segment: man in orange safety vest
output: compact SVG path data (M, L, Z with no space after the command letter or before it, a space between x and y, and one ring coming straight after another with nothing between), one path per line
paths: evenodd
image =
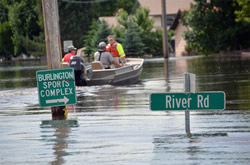
M124 64L126 63L126 59L125 58L126 56L124 52L123 48L121 44L115 41L114 37L111 35L108 36L108 41L109 43L106 48L106 51L111 53L112 54L113 54L114 59L118 62L120 62Z

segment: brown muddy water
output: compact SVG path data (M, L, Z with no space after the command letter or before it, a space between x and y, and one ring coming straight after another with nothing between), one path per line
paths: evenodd
M106 86L77 87L77 104L69 112L67 120L56 121L51 118L50 108L43 108L39 107L36 83L36 71L48 69L37 61L9 62L0 62L0 164L33 164L50 164L57 165L61 164L112 165L152 165L175 164L250 164L250 57L233 56L227 57L200 57L170 58L166 67L166 62L161 58L145 59L144 68L141 79L137 84L125 86ZM196 91L224 91L226 95L226 110L208 111L190 111L191 132L193 135L190 139L185 132L185 117L183 111L150 111L149 97L151 93L172 92L183 92L184 72L196 73Z

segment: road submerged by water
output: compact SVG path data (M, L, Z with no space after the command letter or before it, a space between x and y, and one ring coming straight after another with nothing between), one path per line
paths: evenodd
M38 95L36 85L35 74L36 68L31 75L30 67L26 70L21 68L19 72L13 68L6 71L1 68L0 113L0 164L83 164L104 165L117 164L121 165L133 164L148 165L177 164L249 164L250 160L250 99L249 95L250 89L250 75L249 70L250 58L231 57L233 58L213 57L204 58L190 57L178 59L170 59L168 63L169 73L164 73L164 61L160 59L145 60L143 74L139 83L127 86L109 86L77 87L77 103L75 107L69 110L68 119L64 121L55 121L51 120L50 108L40 108L38 104ZM183 92L183 75L186 71L197 75L197 91L225 91L227 99L227 110L209 111L190 111L190 119L192 138L188 137L185 132L185 120L184 111L150 111L150 93L171 92ZM24 78L14 83L9 76L20 76Z

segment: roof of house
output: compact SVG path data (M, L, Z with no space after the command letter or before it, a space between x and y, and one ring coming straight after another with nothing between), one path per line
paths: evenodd
M101 21L105 20L109 26L114 26L115 27L119 25L117 21L115 16L106 16L104 17L99 17L100 22Z
M180 8L189 8L191 3L194 1L192 0L166 0L166 8L167 14L176 14ZM138 0L141 6L145 8L145 7L150 9L150 14L148 14L152 16L155 15L161 15L162 11L161 6L162 0Z

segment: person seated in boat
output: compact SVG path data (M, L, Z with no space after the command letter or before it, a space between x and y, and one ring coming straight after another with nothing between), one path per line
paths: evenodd
M109 35L108 38L107 37L109 43L106 48L106 51L111 53L116 61L120 63L121 63L125 64L126 62L125 56L126 57L125 53L121 44L114 40L116 39L111 35Z
M116 66L117 67L121 67L122 65L123 64L119 64L113 57L111 53L107 52L106 51L106 43L104 42L100 42L99 45L99 49L94 55L95 61L100 61L103 65L105 69L110 69L112 64Z
M72 45L70 46L68 46L68 52L64 57L62 60L62 62L69 62L72 57L76 55L77 49Z

